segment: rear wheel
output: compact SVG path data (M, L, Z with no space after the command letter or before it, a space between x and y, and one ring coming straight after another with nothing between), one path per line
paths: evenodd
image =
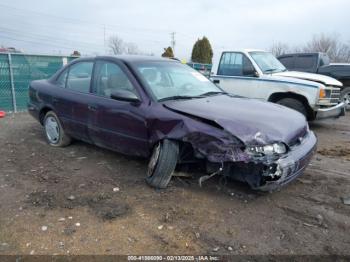
M69 145L71 142L71 138L65 133L61 123L59 119L56 114L52 111L50 111L46 113L43 123L44 125L46 138L48 143L52 146L59 147L63 147Z
M344 87L346 88L342 89L341 94L341 101L347 100L347 103L346 110L350 110L350 87Z
M300 101L296 99L292 98L284 98L280 100L276 102L276 103L287 107L295 110L299 112L305 116L307 119L308 117L308 115L307 110L304 104Z
M149 185L156 188L166 188L170 181L178 160L179 148L178 144L174 141L169 140L165 139L165 140L158 142L155 146L151 157L149 162L147 176L146 180Z

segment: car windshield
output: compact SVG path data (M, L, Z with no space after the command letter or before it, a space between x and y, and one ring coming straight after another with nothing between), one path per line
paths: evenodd
M286 69L283 65L272 53L264 52L251 52L249 53L253 59L263 72L264 73L274 73L286 71Z
M158 101L181 99L190 99L219 94L224 92L214 84L207 78L197 71L189 67L189 66L174 62L144 62L142 63L137 63L136 68L142 78Z

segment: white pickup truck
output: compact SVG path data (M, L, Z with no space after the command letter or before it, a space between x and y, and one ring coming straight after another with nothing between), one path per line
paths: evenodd
M241 51L227 51L221 52L219 57L214 57L214 61L210 78L214 83L218 85L226 92L245 97L261 99L280 104L296 110L305 115L308 120L339 117L345 115L345 103L340 100L340 87L342 87L342 83L330 77L321 75L301 72L289 71L271 53L260 50L243 50Z

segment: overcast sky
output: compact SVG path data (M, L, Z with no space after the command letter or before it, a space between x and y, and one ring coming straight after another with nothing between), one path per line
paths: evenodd
M224 48L251 48L268 49L273 42L285 42L292 46L299 45L312 38L314 34L324 33L329 34L338 34L342 41L349 43L350 39L350 0L256 0L244 1L222 0L80 0L29 0L2 0L0 4L0 45L12 46L31 53L54 53L69 54L74 50L78 50L84 54L104 53L108 48L108 38L113 35L117 35L127 42L133 42L144 52L160 55L164 47L170 46L170 32L176 32L176 40L175 53L179 58L189 58L192 47L196 39L204 35L208 37L213 46L214 52Z

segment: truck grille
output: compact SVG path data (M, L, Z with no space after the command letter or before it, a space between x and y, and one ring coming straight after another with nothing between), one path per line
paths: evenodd
M340 99L340 92L341 94L340 88L332 88L331 91L330 98L331 98L330 102L333 103L338 103Z

